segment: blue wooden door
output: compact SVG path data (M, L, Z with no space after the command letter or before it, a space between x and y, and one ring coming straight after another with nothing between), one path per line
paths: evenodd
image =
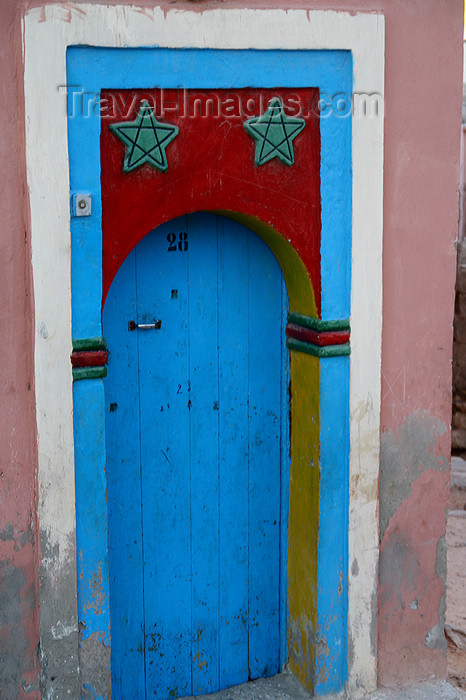
M286 659L286 559L288 459L287 357L284 335L287 297L279 264L262 239L235 222L209 214L196 214L165 224L146 236L125 260L112 285L104 308L103 327L110 353L105 386L113 697L121 699L169 698L206 693L278 672Z

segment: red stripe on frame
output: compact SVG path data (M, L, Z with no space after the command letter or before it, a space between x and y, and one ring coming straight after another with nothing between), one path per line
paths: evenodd
M286 328L286 335L291 338L317 345L321 347L325 346L343 344L348 342L350 338L350 331L331 331L321 332L306 328L293 324L288 324Z
M106 364L108 360L108 351L104 350L98 351L83 351L73 352L71 356L71 362L73 367L88 367L101 366Z

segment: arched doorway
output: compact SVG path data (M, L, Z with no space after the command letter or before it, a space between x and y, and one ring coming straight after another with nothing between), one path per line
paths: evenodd
M288 351L284 342L288 299L280 267L269 247L252 231L225 217L203 213L182 217L157 228L137 245L123 263L112 284L104 307L103 328L110 354L105 384L110 603L112 639L112 685L114 696L163 698L205 693L278 672L287 660L287 584L286 577L288 526L289 443Z
M233 158L204 157L204 139L188 139L193 149L183 147L171 165L182 164L188 177L182 178L177 165L164 173L148 172L120 173L122 143L111 144L109 125L96 113L94 118L69 121L70 167L72 192L92 192L92 216L71 218L74 455L76 492L76 537L78 556L78 618L80 626L80 659L83 683L96 688L102 685L93 670L96 642L105 659L100 666L106 684L110 685L110 640L104 388L106 342L102 334L101 308L116 271L144 233L166 221L191 211L216 211L249 227L271 247L283 270L290 302L287 344L290 352L291 400L291 454L288 532L288 647L290 667L311 690L321 693L342 688L347 677L347 613L349 446L349 340L351 239L351 120L332 118L308 122L301 139L309 138L309 154L285 172L293 176L294 186L283 187L283 179L271 188L270 171L273 161L256 170L246 152L240 160L235 140L225 139L223 129L211 130L232 151ZM289 85L290 76L301 76L298 82L334 95L351 86L352 65L350 52L211 51L186 51L150 49L117 51L90 47L70 47L67 54L68 85L88 84L102 96L104 85L112 90L153 89L153 66L163 84L199 90L199 78L206 89L236 90L237 81L276 92L276 85ZM254 188L248 193L245 184L245 165L248 161L252 168L248 182ZM230 124L239 133L246 135L241 120ZM303 99L308 100L315 89L304 87ZM203 118L197 125L206 134L206 123Z

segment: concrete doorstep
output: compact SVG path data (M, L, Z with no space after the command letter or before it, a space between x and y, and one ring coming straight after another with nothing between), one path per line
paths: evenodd
M446 539L448 548L447 553L447 602L445 631L448 649L448 680L463 690L466 690L466 461L460 456L451 456L450 495L447 523Z
M313 696L304 688L296 677L290 671L286 670L284 672L268 679L261 679L212 694L196 696L194 700L310 700L317 697L321 700L361 700L365 698L369 700L466 700L466 692L454 687L445 681L422 683L399 690L380 689L369 695L352 695L341 693L337 695ZM192 700L186 697L180 700Z

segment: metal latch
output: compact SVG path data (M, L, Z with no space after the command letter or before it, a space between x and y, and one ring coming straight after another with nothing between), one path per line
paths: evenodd
M143 323L139 324L134 321L128 321L128 330L133 331L137 329L144 330L149 330L153 329L158 330L161 328L161 320L157 320L152 323Z

